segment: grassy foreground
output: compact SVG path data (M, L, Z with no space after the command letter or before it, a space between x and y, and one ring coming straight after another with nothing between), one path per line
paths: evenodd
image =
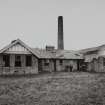
M0 105L105 105L105 74L100 73L83 73L79 72L81 73L62 73L50 74L38 75L31 77L19 77L15 78L15 77L0 78Z

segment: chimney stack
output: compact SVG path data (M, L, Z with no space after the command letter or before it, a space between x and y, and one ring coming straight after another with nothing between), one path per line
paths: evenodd
M59 50L63 50L64 48L63 33L63 16L59 16L58 19L58 48Z

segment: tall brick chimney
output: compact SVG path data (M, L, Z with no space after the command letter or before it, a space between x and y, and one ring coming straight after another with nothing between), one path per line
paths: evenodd
M64 48L63 33L63 16L59 16L58 19L58 49L63 50Z

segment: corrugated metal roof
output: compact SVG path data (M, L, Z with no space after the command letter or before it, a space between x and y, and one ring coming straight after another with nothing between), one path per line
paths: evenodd
M41 59L42 58L49 58L62 59L83 59L83 55L79 53L76 51L63 50L59 50L47 51L44 49L32 48L33 50L34 51L38 53L39 53Z
M33 51L38 53L40 59L41 58L54 58L55 55L49 51L47 51L44 49L35 48L31 48Z
M105 47L104 43L103 45L96 47L88 48L80 50L78 51L81 53L87 53L88 52L97 51L104 47Z
M63 59L83 59L83 55L77 52L77 51L63 50L58 50L56 53L56 58Z

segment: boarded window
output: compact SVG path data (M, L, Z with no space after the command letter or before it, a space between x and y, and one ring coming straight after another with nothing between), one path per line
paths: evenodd
M26 66L32 66L32 56L30 55L26 55Z
M15 67L21 67L21 56L19 55L15 55Z
M3 55L3 59L4 65L5 67L9 67L10 65L10 55Z

